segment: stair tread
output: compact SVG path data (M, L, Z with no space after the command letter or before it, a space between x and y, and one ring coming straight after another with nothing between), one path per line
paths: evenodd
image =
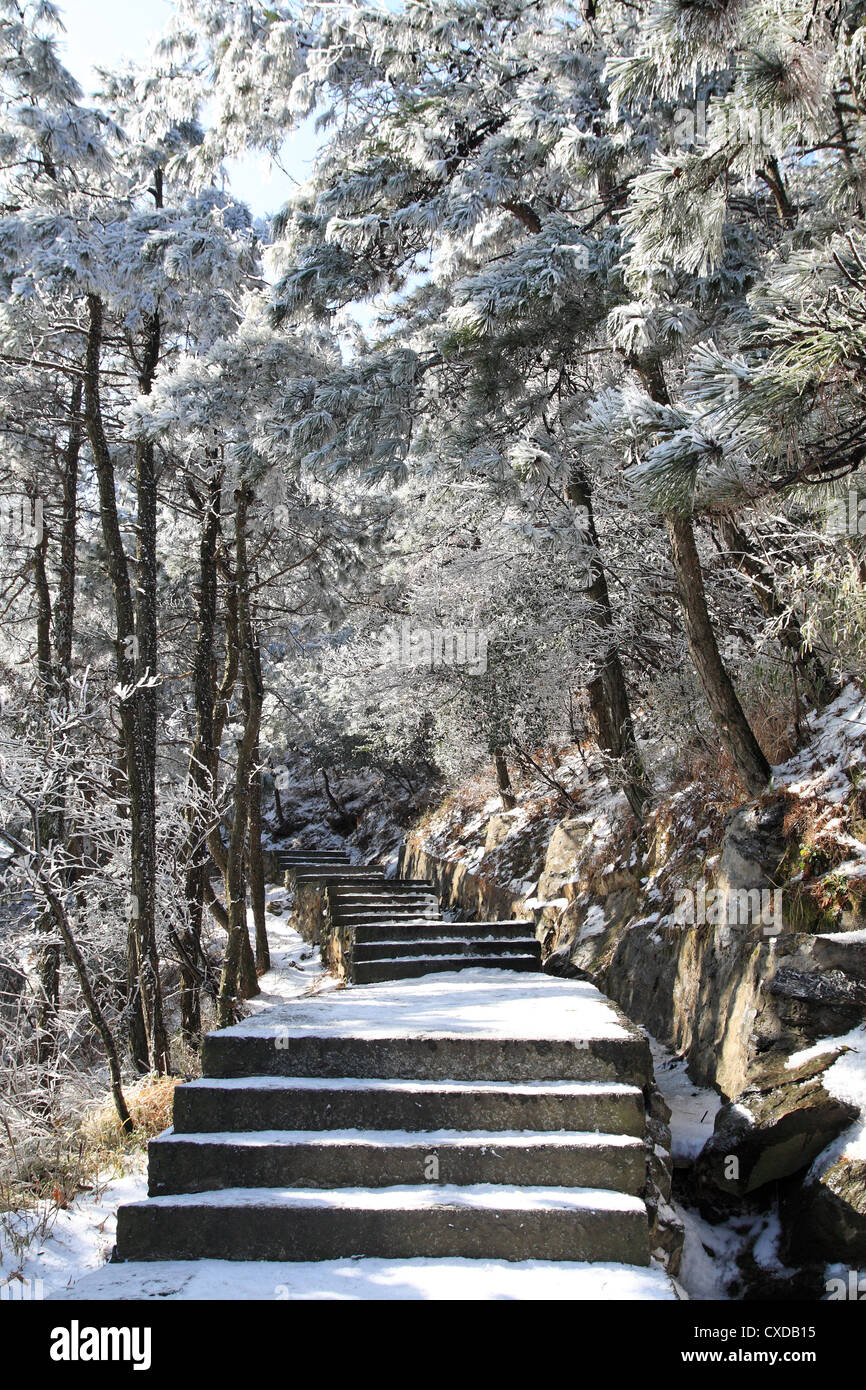
M635 1136L591 1131L546 1131L538 1130L464 1131L452 1129L418 1131L354 1129L347 1128L338 1130L283 1130L200 1132L188 1133L167 1131L150 1142L156 1145L188 1143L201 1144L223 1144L243 1147L308 1145L343 1147L355 1144L367 1144L383 1148L415 1147L435 1144L439 1147L471 1147L509 1146L523 1148L538 1144L573 1149L593 1150L612 1147L620 1149L643 1149L643 1141Z
M285 1209L317 1207L330 1209L363 1208L375 1210L440 1209L469 1209L527 1211L550 1210L645 1214L644 1200L632 1195L602 1188L518 1187L502 1184L484 1184L465 1186L437 1184L414 1184L380 1188L350 1187L334 1189L306 1188L229 1188L193 1194L178 1194L150 1197L127 1206L127 1210L185 1206L218 1207L254 1206Z
M246 1089L375 1091L430 1094L463 1094L512 1093L531 1095L563 1094L568 1095L641 1095L640 1088L629 1083L614 1081L577 1081L573 1080L503 1081L470 1080L462 1081L432 1081L420 1079L299 1076L252 1076L234 1078L206 1077L185 1083L184 1090L241 1090Z

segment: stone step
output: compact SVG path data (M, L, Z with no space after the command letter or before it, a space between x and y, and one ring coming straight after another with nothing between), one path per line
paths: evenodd
M314 891L320 897L326 889L332 890L333 886L341 882L357 881L372 882L382 882L370 875L368 871L351 869L343 871L341 875L336 875L332 870L305 870L296 874L292 869L286 869L285 874L286 882L299 890L305 889Z
M332 858L342 860L348 860L349 856L347 851L340 849L321 849L301 848L285 849L275 849L274 853L279 857L287 859L297 859L301 858L324 859Z
M458 1185L491 1184L534 1186L591 1187L640 1194L646 1181L646 1152L638 1137L575 1132L425 1132L348 1130L344 1131L279 1131L238 1134L164 1134L149 1144L149 1191L151 1196L209 1191L233 1187L301 1187L305 1188L374 1187L429 1183L431 1154L438 1162L436 1181Z
M642 1201L633 1195L599 1189L430 1185L336 1190L235 1188L211 1193L156 1197L118 1209L116 1258L120 1260L216 1259L243 1260L323 1260L354 1255L387 1258L468 1256L528 1260L605 1261L647 1266L649 1260L647 1212Z
M365 883L374 884L378 887L385 881L381 871L373 870L351 866L347 868L337 868L330 866L324 866L313 870L303 870L294 874L299 882L310 882L323 883L327 886L343 883ZM285 872L294 873L290 868Z
M494 955L503 956L514 955L535 956L540 962L540 944L533 938L488 938L449 937L430 940L414 939L410 941L394 940L363 942L355 941L352 953L354 963L384 959L443 956L473 955L477 956Z
M284 1077L274 1075L231 1079L202 1079L177 1087L174 1102L174 1128L176 1133L351 1129L374 1130L577 1130L643 1136L645 1126L643 1095L637 1087L625 1083L559 1080L511 1082L469 1081L430 1081L372 1078Z
M530 921L474 922L458 923L443 919L427 920L421 919L416 922L405 921L400 923L399 936L401 940L417 940L443 938L470 933L473 940L494 939L534 939L535 923ZM356 927L355 935L356 943L382 942L390 939L389 921L384 920Z
M485 968L512 971L541 971L540 952L536 954L505 956L459 955L434 956L428 955L405 958L383 957L372 960L360 961L352 967L352 982L359 985L420 977L430 973L441 973L459 970Z
M338 867L347 866L351 863L349 855L341 853L327 854L277 851L274 856L278 864L282 866L291 866L309 864L326 866L331 865Z
M314 855L309 855L294 857L283 855L275 855L275 861L279 869L291 871L329 869L333 871L347 870L354 867L367 868L363 865L353 865L347 856L328 858L320 858Z
M344 926L363 926L384 921L400 922L441 921L437 908L410 907L402 909L391 904L378 909L337 909L332 915L334 921Z
M399 898L421 896L439 901L430 884L424 881L404 880L397 881L381 880L368 885L364 881L348 880L344 883L340 882L330 889L330 894L340 899L347 898L355 899L390 900Z
M438 900L433 893L416 891L401 893L362 893L338 889L329 892L330 901L341 908L372 908L392 906L433 905L438 906Z
M651 1060L647 1038L635 1033L620 1036L572 1039L473 1037L445 1033L416 1036L368 1036L357 1032L317 1033L301 1029L244 1033L232 1028L205 1036L201 1061L205 1078L281 1077L364 1078L390 1079L412 1077L423 1081L460 1080L507 1082L554 1080L624 1082L644 1086L651 1076ZM187 1088L179 1087L177 1097Z

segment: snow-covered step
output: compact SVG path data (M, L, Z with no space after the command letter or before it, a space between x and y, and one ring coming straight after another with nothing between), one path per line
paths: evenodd
M646 1127L643 1094L637 1087L618 1082L557 1080L506 1082L400 1079L260 1076L192 1081L176 1089L174 1105L174 1128L179 1133L222 1131L369 1129L578 1130L642 1136Z
M352 866L345 868L329 865L311 869L300 868L296 871L290 869L286 872L294 874L296 882L313 883L324 885L343 883L362 883L379 884L385 881L381 870Z
M304 860L349 862L349 855L345 850L335 849L308 849L302 848L288 849L278 848L274 852L277 859L282 862L295 862Z
M434 885L431 878L383 878L373 887L368 887L351 880L346 881L345 887L339 883L334 890L339 897L360 898L372 897L377 898L411 897L415 894L423 894L435 899Z
M607 1263L549 1262L474 1258L382 1260L357 1257L332 1261L279 1263L206 1260L195 1262L175 1260L110 1264L85 1276L77 1285L54 1296L57 1301L79 1300L146 1301L151 1300L230 1301L314 1300L465 1301L511 1300L528 1301L676 1301L677 1295L670 1278L655 1267Z
M446 937L432 938L414 938L408 941L396 937L391 939L371 942L355 941L352 954L354 962L387 958L420 956L499 955L530 955L540 957L540 948L534 938L511 937L507 938L491 937L480 938L451 935Z
M627 1081L644 1086L652 1073L648 1040L636 1032L620 1028L618 1036L593 1035L594 1018L587 1020L587 1032L583 1037L555 1038L543 1036L543 1019L538 1020L540 1035L509 1038L468 1036L441 1031L443 1024L418 1036L395 1036L373 1022L370 1034L357 1031L364 1024L363 1016L331 1033L283 1025L246 1032L243 1025L206 1036L201 1060L205 1077L286 1076L413 1078L420 1080L479 1080L502 1081L538 1080Z
M489 956L475 954L425 955L421 954L408 957L383 957L360 961L352 966L352 979L357 985L418 977L429 973L482 968L516 971L537 971L541 970L540 951L525 954L509 955L500 954Z
M119 1260L203 1259L328 1260L357 1254L375 1258L446 1257L476 1256L480 1250L493 1259L596 1260L641 1265L649 1264L648 1225L644 1203L633 1195L604 1189L434 1185L328 1189L236 1188L207 1193L157 1197L119 1208L116 1253Z
M308 1188L371 1187L430 1183L431 1159L435 1159L437 1181L457 1185L500 1184L535 1186L598 1187L640 1195L646 1181L646 1157L642 1140L632 1136L578 1132L512 1131L293 1131L181 1134L170 1131L149 1144L149 1191L152 1196L210 1191L231 1187L299 1187Z
M535 925L533 921L517 920L506 920L498 922L479 922L457 923L441 919L435 922L430 922L420 919L417 924L418 931L412 922L401 923L399 934L401 940L464 937L470 937L474 940L515 938L520 939L534 939ZM356 928L355 941L365 943L389 940L389 921L382 921Z
M366 916L374 920L386 916L409 916L413 914L422 917L432 916L439 918L442 914L437 900L431 896L414 895L395 895L379 899L359 899L329 896L328 905L332 915L336 915L339 921L349 917Z
M417 912L420 917L431 911L438 917L440 913L439 905L435 898L428 895L395 895L381 898L329 897L329 908L342 916L359 914L408 913Z

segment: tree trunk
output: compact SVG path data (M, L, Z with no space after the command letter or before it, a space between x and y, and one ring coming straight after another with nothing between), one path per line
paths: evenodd
M48 532L46 527L34 553L37 599L37 659L43 696L47 699L57 696L68 706L71 661L76 565L78 463L82 439L82 382L76 378L72 388L70 406L70 423L66 446L62 453L62 512L58 587L53 613L46 566ZM37 1056L41 1079L50 1095L53 1086L52 1067L58 1053L57 1022L60 1000L60 949L52 942L40 950L37 964L40 992L37 1020ZM45 819L42 844L64 841L66 820L65 787L55 783L48 799L53 804ZM40 929L51 931L54 916L48 911L39 917Z
M590 549L591 582L586 592L593 605L593 617L602 636L604 647L600 669L587 687L598 747L616 764L628 802L636 818L642 820L650 788L634 730L627 687L617 646L613 615L594 517L590 487L581 467L574 465L566 492L567 501L582 513L583 527Z
M113 461L105 433L100 400L100 362L104 305L98 295L88 295L89 327L87 341L85 387L85 422L97 477L102 530L115 613L116 638L115 642L118 683L124 690L119 702L121 730L130 808L132 896L129 935L133 979L130 1003L133 1022L139 1014L143 1036L132 1036L135 1063L163 1074L170 1070L169 1048L164 1019L155 930L155 844L149 749L142 738L139 705L134 687L139 667L134 603L117 511Z
M686 635L694 664L722 743L749 794L756 797L765 789L771 775L771 769L744 714L732 682L722 661L708 612L697 548L690 517L668 517L667 524L674 566L677 574Z
M250 951L246 917L246 897L243 872L253 754L258 742L261 712L261 692L255 665L255 638L251 619L246 534L246 523L252 493L245 484L235 492L236 514L235 537L236 541L235 564L237 599L238 644L245 688L248 694L243 732L238 747L235 778L234 813L226 860L225 885L229 928L218 999L218 1025L224 1028L234 1021L240 988L244 945Z
M667 516L666 521L687 640L693 662L722 743L750 796L757 796L764 790L771 776L771 768L749 724L719 651L709 614L691 516ZM627 361L637 372L649 395L660 404L670 404L669 396L660 365L656 359L640 359L632 357Z
M497 785L504 810L508 811L514 808L516 804L516 800L511 781L505 753L501 747L497 747L493 751L494 768L496 773Z
M70 426L66 449L63 455L62 500L62 520L59 565L59 577L54 616L54 637L56 678L62 692L68 698L74 622L77 533L77 495L80 451L82 442L82 382L78 379L73 383L70 405Z
M214 694L212 673L217 604L216 550L220 532L220 510L223 469L219 468L212 473L203 512L199 551L199 581L197 603L197 634L193 665L193 698L196 720L196 731L189 759L188 778L193 790L187 816L189 831L185 885L187 924L182 940L181 973L181 1024L183 1036L188 1043L196 1046L201 1032L201 1002L200 987L204 969L201 944L201 933L208 861L207 846L208 806L213 804L215 751L214 744Z
M254 769L251 778L248 823L248 874L255 931L255 959L257 972L260 976L271 968L266 915L266 893L262 844L262 817L261 810L262 780L259 749L257 743L253 753Z

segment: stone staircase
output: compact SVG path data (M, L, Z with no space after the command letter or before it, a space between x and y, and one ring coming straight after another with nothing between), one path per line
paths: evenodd
M175 1090L174 1128L150 1143L149 1199L119 1209L116 1261L327 1261L343 1257L602 1262L639 1266L649 1265L648 1215L642 1197L646 1179L644 1087L652 1075L647 1042L588 984L537 977L463 975L454 979L447 1002L433 979L342 992L285 1009L287 1026L252 1021L207 1037L203 1051L203 1078ZM550 1021L564 1004L584 1011L585 1036L558 1036ZM529 1035L498 1036L495 1017L530 1019Z
M298 874L312 874L318 871L331 871L351 868L351 860L346 852L338 850L290 850L282 849L274 852L274 861L278 874L282 874L287 886L291 886Z
M438 898L429 880L387 879L381 870L350 865L348 857L337 851L277 851L276 864L297 893L302 932L322 944L325 958L355 983L364 984L469 968L491 968L533 972L541 969L541 951L532 921L454 923L443 920Z

